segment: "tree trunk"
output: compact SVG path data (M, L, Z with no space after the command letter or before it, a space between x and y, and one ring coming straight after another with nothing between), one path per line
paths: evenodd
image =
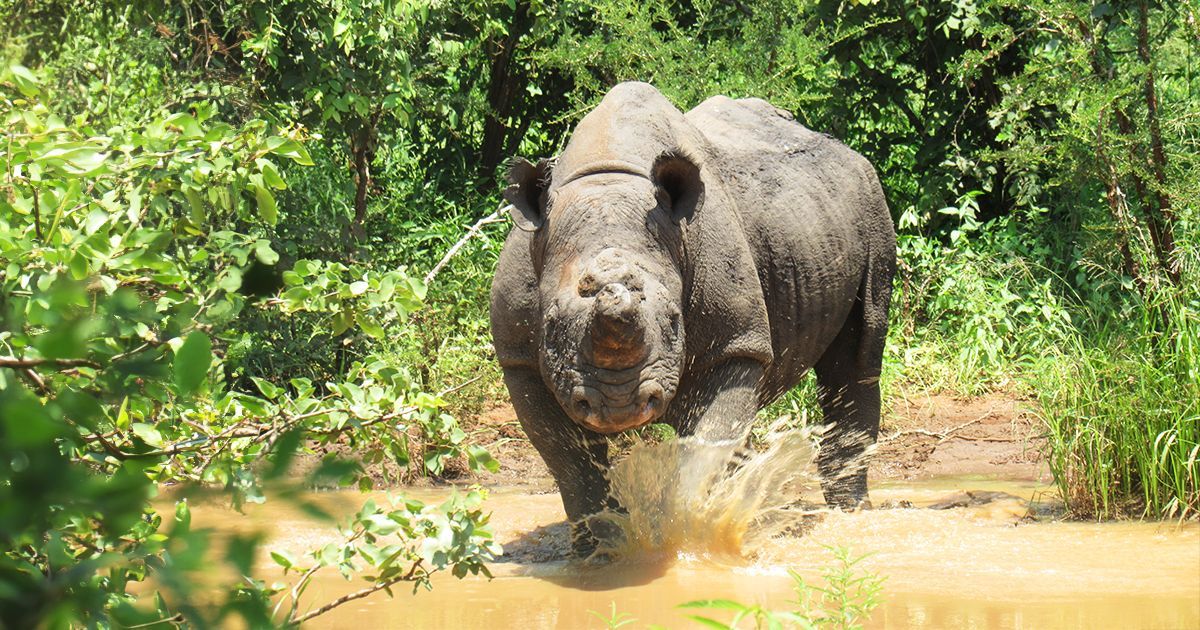
M1133 279L1142 297L1146 297L1147 280L1143 275L1132 250L1131 235L1139 231L1136 221L1129 213L1126 198L1120 187L1120 176L1115 166L1105 153L1104 128L1104 115L1102 114L1097 127L1096 145L1097 157L1100 163L1099 175L1106 188L1106 197L1117 234L1117 247L1122 256L1124 273ZM1116 80L1115 67L1104 65L1100 54L1105 42L1081 21L1080 26L1084 41L1088 43L1090 63L1095 76L1104 83L1111 84ZM1145 207L1145 216L1156 258L1163 261L1161 245L1162 232L1154 210L1149 207L1150 200L1144 194L1146 187L1142 178L1135 169L1130 175L1139 199ZM1114 103L1117 131L1131 142L1129 150L1134 163L1139 159L1136 132L1128 116L1119 104Z
M527 79L521 71L513 67L514 56L519 41L528 31L532 23L529 14L529 1L517 1L507 34L503 39L491 43L489 52L492 59L487 95L488 110L485 117L483 138L480 150L479 172L488 186L496 169L504 159L506 150L517 146L528 124L518 125L515 130L509 126L509 119L514 113L520 97L526 86Z
M365 224L368 196L371 184L370 165L374 158L377 138L377 126L380 114L375 112L351 137L351 150L356 188L353 207L354 215L349 229L352 243L360 243L366 238Z
M1167 275L1175 285L1181 284L1181 275L1174 237L1174 227L1176 220L1170 200L1167 194L1166 159L1161 133L1154 73L1154 67L1150 53L1148 27L1148 8L1146 0L1139 3L1139 20L1137 38L1138 55L1146 69L1144 92L1150 140L1150 167L1156 183L1151 196L1155 204L1155 208L1146 207L1148 213L1157 212L1157 219L1161 225L1160 260Z
M1169 262L1163 242L1163 228L1159 220L1159 213L1151 206L1152 200L1143 177L1136 170L1129 174L1137 197L1140 202L1143 215L1146 221L1155 257L1164 271L1168 268ZM1114 115L1118 130L1124 137L1131 140L1129 144L1129 157L1132 163L1136 163L1145 159L1144 148L1141 142L1136 140L1136 130L1132 122L1123 109L1118 108Z
M1107 201L1116 232L1116 244L1122 258L1124 273L1133 280L1140 294L1145 297L1146 282L1142 275L1137 261L1133 254L1130 242L1131 218L1128 214L1124 194L1121 190L1117 171L1105 153L1104 130L1104 118L1102 114L1096 129L1096 152L1101 171L1100 175L1105 184Z

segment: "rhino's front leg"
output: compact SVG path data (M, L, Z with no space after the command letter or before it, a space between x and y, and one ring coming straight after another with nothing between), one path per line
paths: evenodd
M597 542L584 521L585 517L600 512L609 506L609 487L606 475L608 468L607 442L604 436L580 427L565 414L551 392L547 390L540 375L535 370L527 368L504 368L504 377L518 418L528 437L543 459L557 483L571 528L573 552L580 557L586 557L595 549Z
M718 365L700 374L691 377L684 383L668 411L672 415L670 419L681 437L692 436L694 440L688 448L695 449L683 457L679 463L677 492L684 501L704 501L713 478L725 473L730 465L735 465L739 446L744 444L757 410L757 387L763 373L763 366L755 360L735 359Z
M758 406L758 386L764 372L763 364L753 359L731 359L690 378L682 387L670 407L671 421L681 436L695 436L705 442L730 442L744 440L755 418Z

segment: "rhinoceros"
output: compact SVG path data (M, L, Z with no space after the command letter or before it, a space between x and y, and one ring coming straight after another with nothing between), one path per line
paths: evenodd
M573 533L574 553L585 555L596 546L584 518L615 506L608 492L606 436L657 421L671 424L679 435L712 441L745 439L757 411L799 383L806 370L815 369L824 420L833 426L817 459L826 502L843 508L861 505L867 498L866 469L854 463L877 435L880 415L880 377L896 251L893 223L874 169L865 158L829 136L808 130L765 100L714 96L684 114L650 84L632 82L615 85L574 130L565 149L553 160L513 160L504 194L515 226L503 246L491 289L491 323L495 349L519 421L556 480Z

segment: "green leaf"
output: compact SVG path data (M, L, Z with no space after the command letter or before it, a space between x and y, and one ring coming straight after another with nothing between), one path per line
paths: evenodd
M272 192L264 185L259 184L253 186L256 200L260 217L266 222L271 225L276 225L278 218L277 202Z
M82 280L86 278L89 272L89 265L86 257L77 251L71 258L69 264L69 268L71 273L71 277L76 280Z
M274 163L265 158L259 158L255 161L259 168L264 182L269 186L278 190L286 189L286 184L280 175L278 169Z
M178 393L182 396L188 396L194 393L204 385L213 359L211 341L203 332L195 331L190 334L175 353L174 368L174 375Z
M197 191L189 187L184 187L182 191L191 209L191 219L193 223L199 225L204 223L206 216L206 209L203 201Z
M286 140L272 149L271 152L282 157L288 158L299 164L307 166L315 165L306 149L299 143L293 140Z
M131 424L131 431L147 444L156 448L163 446L163 439L161 433L152 425L140 422Z
M40 92L37 79L29 69L19 64L13 64L9 66L9 70L19 91L27 98L31 98L37 96Z
M358 317L358 324L362 330L374 339L381 340L385 339L387 333L384 329L374 318L366 316Z
M353 311L338 311L332 318L331 324L332 326L331 334L336 336L341 334L354 325L356 317Z
M239 269L230 267L225 274L218 282L218 286L225 291L229 293L233 293L239 290L242 284L243 276L243 272Z
M275 562L286 570L294 567L296 563L295 558L286 551L271 551L270 556Z
M335 38L339 37L350 29L351 23L349 19L345 15L339 14L334 21L332 33Z
M708 599L704 600L697 600L678 605L679 608L700 608L721 609L735 611L741 611L747 608L744 604L732 600L722 599Z
M279 261L279 254L272 249L270 240L260 239L255 244L255 254L259 261L265 265L273 266Z
M707 627L719 630L730 630L733 626L728 625L706 617L690 615L687 617Z
M271 400L275 400L283 391L283 389L271 382L259 377L251 377L251 380L265 397Z
M275 445L273 456L273 460L269 469L263 479L272 480L278 479L290 471L291 465L301 448L306 432L301 428L296 428L285 432Z
M500 465L485 448L478 446L468 446L469 464L470 468L474 471L478 471L481 467L491 472L495 473L499 471Z

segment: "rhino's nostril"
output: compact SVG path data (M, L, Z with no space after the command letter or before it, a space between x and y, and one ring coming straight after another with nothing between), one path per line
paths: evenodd
M582 388L575 390L572 396L572 403L573 409L578 417L585 418L591 416L594 412L592 401L587 394L587 391Z
M642 402L642 410L653 415L659 415L663 410L663 405L664 391L661 385L655 381L648 381L639 388L639 396Z

